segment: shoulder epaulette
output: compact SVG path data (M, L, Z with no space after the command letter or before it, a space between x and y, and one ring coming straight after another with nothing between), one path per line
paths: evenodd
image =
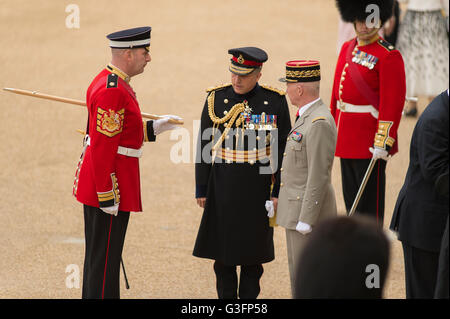
M390 51L394 50L395 48L392 44L382 39L379 39L377 42L383 47L387 50Z
M210 93L208 92L219 90L232 85L230 84L232 83L228 83L226 84L222 84L218 86L214 87L211 87L206 90L207 93Z
M112 73L110 73L107 78L106 88L116 88L118 85L118 76L116 74Z
M312 120L312 124L313 123L316 121L321 120L325 120L327 119L323 116L319 116L321 117L317 117Z
M280 95L285 95L286 93L286 92L272 87L267 85L259 85L263 88L277 93Z

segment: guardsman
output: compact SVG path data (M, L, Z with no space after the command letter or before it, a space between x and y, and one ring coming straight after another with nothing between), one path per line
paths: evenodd
M258 297L260 290L259 282L263 272L262 264L274 260L273 229L270 225L266 207L266 201L276 202L279 190L279 170L283 151L291 126L288 107L284 92L258 83L261 76L261 68L268 57L265 51L255 47L245 47L228 50L232 56L229 68L231 75L231 84L223 85L207 90L208 95L202 112L196 166L196 194L197 202L204 210L193 253L197 257L213 259L217 283L218 298L232 299L239 298L252 299ZM236 268L240 264L240 277L239 284Z
M290 278L292 294L294 295L295 286L295 276L299 261L299 257L313 227L322 221L337 215L335 195L331 182L331 172L333 164L337 135L335 122L328 108L320 98L320 61L308 60L298 60L286 62L286 77L279 80L287 84L287 94L292 104L298 107L297 119L288 136L281 171L281 184L278 203L277 224L285 228Z
M335 155L340 158L343 193L346 209L350 211L372 157L376 162L363 194L356 209L357 213L366 214L375 217L379 225L383 226L385 195L385 175L386 163L390 155L394 155L398 150L397 133L405 99L405 76L403 59L400 52L378 35L378 30L392 14L392 0L363 0L359 1L337 0L337 5L343 20L354 24L357 37L343 44L336 66L330 109L336 123L338 134Z
M107 36L112 52L111 63L96 76L87 90L86 100L88 109L88 121L84 149L76 173L73 194L84 207L85 235L85 260L84 264L82 297L95 299L120 298L119 275L121 256L130 213L142 211L139 170L139 159L142 154L142 142L155 141L157 134L176 127L168 121L171 118L181 119L175 116L167 116L157 120L143 121L139 105L135 93L130 85L131 77L142 73L147 63L151 61L149 51L151 27L140 27L112 33Z

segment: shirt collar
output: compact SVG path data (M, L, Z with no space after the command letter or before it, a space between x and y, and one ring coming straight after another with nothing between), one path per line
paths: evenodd
M301 117L306 111L308 109L315 103L320 100L320 97L315 100L299 108L298 113L297 111L297 116Z

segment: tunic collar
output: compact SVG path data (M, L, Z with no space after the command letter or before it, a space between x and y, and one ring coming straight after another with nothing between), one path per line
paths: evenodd
M375 33L373 37L366 41L360 40L357 37L357 46L359 47L371 44L377 41L380 37L378 33Z
M297 116L301 117L307 110L308 109L315 103L319 100L320 100L320 97L311 102L303 106L298 109Z
M128 84L129 84L131 78L124 72L117 67L110 63L107 66L107 68L110 72L115 74L121 78Z
M259 89L260 87L258 83L256 83L255 87L251 90L248 92L244 94L240 94L236 93L232 87L233 97L238 100L246 100L253 96Z

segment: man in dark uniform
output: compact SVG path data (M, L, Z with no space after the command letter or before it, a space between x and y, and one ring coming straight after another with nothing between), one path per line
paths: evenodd
M112 62L97 75L87 90L86 100L88 109L88 121L85 140L85 145L76 173L73 193L77 200L84 204L85 236L85 255L82 298L120 298L119 274L121 257L130 211L138 212L142 211L139 171L139 158L142 154L142 143L148 141L155 141L157 135L163 131L172 129L176 126L168 121L172 118L181 119L175 116L167 116L157 120L143 121L135 93L129 84L130 78L143 72L146 65L151 60L149 52L151 27L141 27L116 32L107 36L112 52Z
M202 113L196 164L196 197L199 205L204 211L193 253L197 257L213 259L217 283L218 298L256 298L260 291L259 281L263 273L263 264L274 260L273 228L270 226L265 204L270 199L274 202L275 209L280 185L279 170L287 136L291 128L288 106L284 92L259 84L262 65L269 58L264 50L253 47L246 47L228 50L232 56L229 68L232 83L207 90L208 94ZM237 264L241 266L239 286L236 268Z
M331 99L330 111L335 119L338 132L336 150L335 155L341 158L341 171L344 200L348 212L351 208L366 171L372 158L377 160L358 205L355 211L375 217L379 225L383 226L385 194L385 175L386 163L390 155L394 155L398 151L397 132L404 104L406 88L403 59L399 51L380 37L377 32L384 22L391 16L393 4L391 0L363 0L359 1L337 0L337 6L344 21L354 23L356 38L344 43L337 62ZM373 26L368 24L367 18L373 9L370 5L377 5L380 13Z
M448 91L445 91L435 98L424 111L417 122L411 139L410 154L410 161L404 184L398 195L390 227L393 230L398 232L398 239L402 242L405 265L406 298L434 298L439 266L439 254L449 212L448 178L449 170L449 102ZM448 295L448 274L447 276L447 297Z

